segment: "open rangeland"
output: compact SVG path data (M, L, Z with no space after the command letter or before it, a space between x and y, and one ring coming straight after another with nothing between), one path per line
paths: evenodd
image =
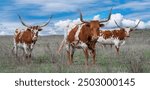
M0 72L5 73L5 72L10 73L70 73L116 73L120 72L122 73L127 72L125 73L136 72L142 72L149 73L150 71L150 30L139 30L131 33L130 37L126 40L126 42L120 49L120 53L121 54L117 55L114 46L111 48L110 46L106 46L106 48L103 47L97 43L96 50L97 55L96 56L96 65L89 65L87 68L84 64L84 60L85 60L83 52L80 50L75 51L74 62L72 65L67 65L67 59L65 51L65 49L64 48L58 56L56 53L57 48L58 50L59 45L63 39L63 36L40 36L33 50L31 59L26 59L26 58L22 56L22 50L19 49L19 55L20 56L16 57L12 53L13 44L13 40L12 36L0 36ZM91 57L89 60L89 64L91 64Z

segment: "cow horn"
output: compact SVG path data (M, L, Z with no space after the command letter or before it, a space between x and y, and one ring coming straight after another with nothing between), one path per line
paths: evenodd
M122 28L122 27L118 25L116 21L114 19L114 21L117 26L117 27Z
M79 9L80 15L80 21L84 23L90 23L88 22L83 20L83 17L81 11Z
M29 26L23 22L23 21L20 15L18 13L18 16L22 24L27 27L31 27Z
M139 25L140 21L139 19L139 23L138 21L137 25L136 25L132 28L135 28Z
M40 25L40 27L44 27L44 26L48 25L52 17L51 15L50 17L47 23L46 23L42 25Z
M110 20L112 12L112 7L111 9L107 20L101 20L100 23L107 22Z

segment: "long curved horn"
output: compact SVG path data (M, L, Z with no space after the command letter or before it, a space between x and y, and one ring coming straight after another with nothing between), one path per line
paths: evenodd
M81 11L79 9L80 15L80 21L84 23L90 23L88 21L84 21L83 18Z
M114 19L114 21L117 26L117 27L122 28L122 27L118 25L116 21Z
M100 23L104 22L108 22L110 20L112 12L112 7L111 9L107 20L101 20Z
M38 26L43 27L47 25L48 25L52 17L52 15L51 15L47 23L43 24L44 25L40 25Z
M31 27L29 26L28 25L24 23L20 15L18 14L17 14L22 24L23 25L27 27Z
M140 21L139 19L139 23L138 21L137 25L136 25L132 28L135 28L139 25Z

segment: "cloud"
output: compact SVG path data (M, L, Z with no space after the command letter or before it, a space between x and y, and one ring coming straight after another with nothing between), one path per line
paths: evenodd
M107 28L112 29L117 27L114 21L115 20L118 24L119 25L123 27L134 27L139 21L139 19L133 20L124 18L124 16L122 14L118 13L114 14L111 15L111 20L110 18L109 22L105 23L105 27L103 29ZM75 26L77 24L81 23L79 19L80 18L73 20L68 19L66 20L61 21L63 20L61 20L57 22L56 22L54 26L56 27L61 31L66 32L67 28L68 30L67 25ZM140 29L145 29L145 25L147 25L147 27L150 27L150 21L147 23L145 23L142 21L141 20L137 28ZM100 20L100 15L95 15L93 18L93 20Z
M123 15L119 14L121 13L115 13L117 14L113 14L112 13L111 18L107 24L106 22L106 27L109 28L116 27L116 23L115 25L114 20L120 25L121 25L123 19Z
M0 26L0 32L3 34L8 34L13 35L14 30L19 27L24 28L20 23L20 22L16 14L17 13L21 14L25 22L30 24L35 23L47 20L47 18L45 18L53 13L54 17L51 21L55 24L46 26L42 32L40 32L40 35L61 34L63 34L63 33L68 23L70 28L81 22L80 21L78 17L79 13L75 10L80 9L84 13L83 17L87 20L87 19L92 18L95 20L101 20L101 18L107 18L110 8L113 7L112 13L116 13L111 15L111 20L107 23L105 24L105 28L112 28L116 27L114 20L116 20L119 25L124 26L135 26L138 20L142 20L139 25L138 28L150 28L150 23L149 18L150 12L146 11L150 9L149 4L150 6L150 1L148 0L143 0L133 1L129 0L121 2L119 1L107 0L103 0L105 1L101 2L98 0L47 0L13 0L9 1L5 0L2 4L0 10L1 11L0 18L0 23L4 24Z
M122 14L118 13L114 14L111 15L111 20L110 18L109 22L106 23L105 28L112 28L117 27L117 26L114 21L116 21L119 26L126 27L132 27L136 26L139 21L139 19L132 20L130 19L126 19ZM144 29L146 24L147 23L145 23L142 21L140 21L139 25L136 27L139 29Z
M25 27L19 22L3 22L2 25L0 21L0 35L14 35L15 30L17 29L22 30L27 28ZM48 26L42 28L44 29L38 34L43 35L50 35L49 32L53 30L52 29L53 27L49 24ZM31 22L27 22L30 23L31 23ZM34 22L32 22L32 23L33 23ZM53 34L53 33L52 32L52 34Z
M135 21L128 19L123 19L122 21L122 25L126 27L133 27L135 25Z
M0 35L7 35L7 33L3 31L2 32L1 30Z
M69 19L65 20L61 20L55 23L54 26L60 28L58 29L67 30L69 25L70 28L69 29L74 27L76 25L81 23L79 17L78 19L72 20Z
M150 21L148 21L145 26L145 28L149 28L150 30Z
M93 17L93 20L100 20L100 15L97 15Z
M22 26L18 27L19 25L19 23L13 22L2 22L4 23L0 24L0 34L3 35L13 35L13 34L17 27L19 28L22 28L20 27Z
M43 28L43 31L42 31L38 34L43 35L55 35L62 34L60 35L64 34L65 31L65 34L67 30L71 30L74 26L81 23L79 18L75 19L71 20L72 19L60 20L58 21L53 24L51 24ZM120 26L127 27L133 27L138 23L139 19L137 19L133 20L124 18L125 17L121 14L119 13L115 13L117 14L112 14L111 18L109 22L105 23L105 27L103 29L107 28L111 29L116 28L116 24L114 23L114 19ZM15 30L17 29L15 28L23 29L26 27L22 26L20 22L16 23L17 22L2 22L4 23L0 24L0 35L13 35ZM150 21L146 22L141 21L137 28L142 29L146 28L150 28ZM100 19L100 15L97 15L93 16L94 21L95 20L99 20ZM32 22L27 22L30 23ZM68 26L70 27L67 27Z

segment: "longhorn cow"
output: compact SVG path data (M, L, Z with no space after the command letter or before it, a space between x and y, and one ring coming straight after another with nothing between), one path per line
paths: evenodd
M102 30L104 31L100 30L99 33L100 38L99 36L98 41L98 42L103 45L105 46L106 45L112 45L110 46L114 45L116 49L118 55L119 53L119 47L124 44L125 44L125 41L127 37L130 37L130 32L135 30L138 25L139 25L140 21L133 27L122 27L118 25L116 21L114 21L118 28L119 29L109 30Z
M78 25L76 25L73 29L69 30L69 31L66 38L64 38L58 50L59 53L60 51L64 45L66 46L66 50L68 58L68 64L72 64L73 62L73 56L76 48L77 49L82 49L84 53L86 59L85 61L85 65L88 65L89 52L88 54L89 50L91 54L93 59L92 63L95 64L96 60L95 59L96 54L95 47L97 40L99 36L99 29L104 26L103 22L108 22L110 20L111 14L112 9L111 8L110 13L107 19L105 20L100 20L102 21L97 20L85 21L83 19L81 11L80 14L80 20L82 23Z
M22 48L23 49L23 53L25 53L26 57L31 57L31 54L35 44L38 38L38 32L41 31L42 31L42 27L44 27L48 25L52 17L52 15L49 19L48 22L44 23L46 24L31 26L33 25L28 25L24 23L20 15L18 15L19 18L23 26L24 25L26 27L28 27L22 31L18 29L16 29L13 40L14 41L13 52L17 57L18 52L18 48Z

